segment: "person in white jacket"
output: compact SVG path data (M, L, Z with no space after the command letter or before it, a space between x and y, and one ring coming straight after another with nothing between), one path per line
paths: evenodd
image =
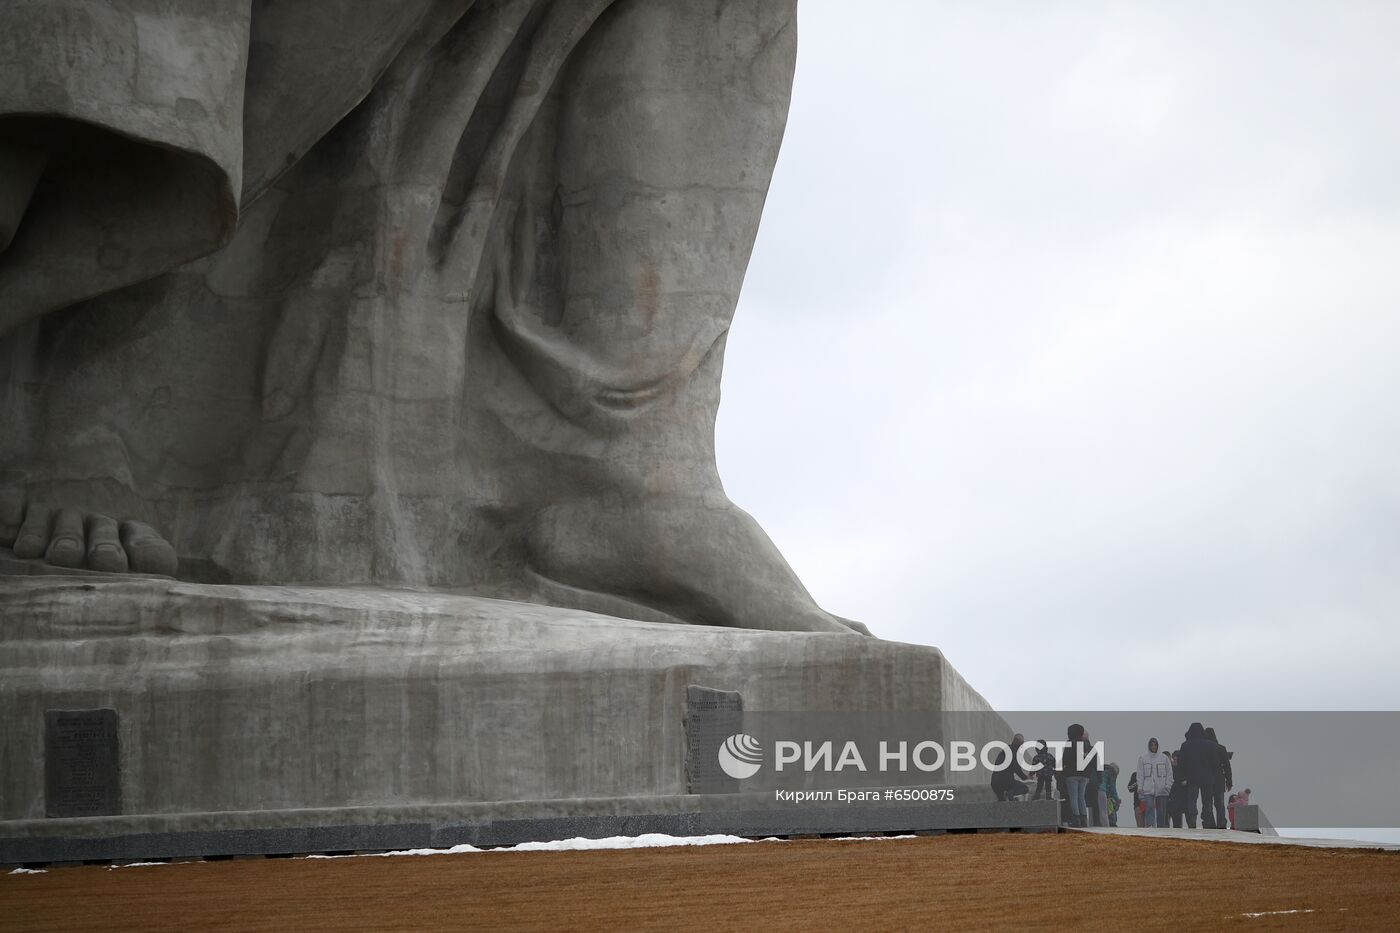
M1145 806L1143 825L1148 828L1155 827L1165 828L1167 824L1167 803L1173 780L1173 771L1170 758L1160 750L1158 741L1155 737L1148 740L1148 753L1139 757L1137 765L1137 779L1139 795Z

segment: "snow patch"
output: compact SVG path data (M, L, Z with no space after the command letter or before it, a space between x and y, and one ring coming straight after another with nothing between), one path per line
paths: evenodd
M466 844L461 844L448 848L422 848L371 853L353 853L340 855L318 854L311 854L304 857L310 859L331 859L369 857L421 856L470 853L488 851Z
M787 842L779 837L769 837L759 840L731 835L719 834L695 836L675 836L659 833L650 833L636 836L618 836L599 838L576 837L562 840L527 842L511 846L484 849L465 844L447 848L423 848L375 853L335 855L313 854L304 857L312 859L326 859L368 857L430 856L486 852L499 853L508 852L575 851L741 844L755 842ZM850 836L834 838L826 841L874 841L915 839L916 835L874 836Z
M512 846L484 849L465 844L444 848L424 848L376 853L341 855L312 854L305 857L317 859L446 855L485 852L569 851L588 850L666 847L744 843L754 841L742 837L726 835L715 835L684 837L653 833L633 837L621 836L594 839L581 837L545 842L527 842Z
M594 839L579 837L569 839L543 842L527 842L498 851L561 851L715 845L747 843L753 840L731 835L711 835L679 837L658 833L649 833L632 837L618 836Z
M421 848L373 853L327 854L309 854L301 857L309 859L326 859L450 855L477 853L608 850L740 844L755 842L787 842L779 837L769 837L759 840L724 834L692 836L675 836L659 833L649 833L636 836L617 836L602 838L577 837L563 840L523 843L511 846L486 849L464 844L443 848ZM914 835L878 836L850 836L834 838L826 841L873 841L914 839ZM109 865L107 869L165 866L173 863L161 861L144 861ZM46 870L17 868L10 874L43 874Z
M899 835L855 836L837 837L826 841L873 841L896 840L906 840L920 838L915 834L901 834Z

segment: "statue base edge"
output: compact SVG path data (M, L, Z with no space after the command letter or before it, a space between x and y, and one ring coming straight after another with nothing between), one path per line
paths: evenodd
M155 579L122 580L32 576L0 582L0 719L5 725L0 772L0 862L62 861L64 851L82 858L170 857L198 854L277 854L298 837L297 851L496 845L571 835L724 832L742 836L1043 826L1010 810L987 814L985 776L961 776L960 803L889 809L773 810L771 794L710 793L688 765L687 696L696 685L736 693L749 710L986 712L991 709L935 649L851 635L788 633L666 625L477 597L390 589L210 586ZM112 711L119 790L108 810L55 812L46 717L65 710Z

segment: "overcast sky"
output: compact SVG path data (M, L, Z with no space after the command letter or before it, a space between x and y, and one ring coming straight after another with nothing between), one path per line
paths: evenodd
M1400 106L1400 2L1361 0L1089 3L976 0L801 0L798 68L789 127L728 349L718 436L720 469L730 496L762 522L824 608L866 622L880 637L935 645L998 708L1400 708Z

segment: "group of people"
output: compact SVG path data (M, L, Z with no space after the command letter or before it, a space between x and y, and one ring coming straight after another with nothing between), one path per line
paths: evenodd
M1149 753L1139 758L1135 784L1129 784L1136 803L1140 801L1140 825L1146 827L1195 827L1197 823L1198 801L1202 827L1209 829L1233 828L1236 807L1249 804L1250 788L1231 794L1227 806L1225 794L1233 791L1232 753L1221 743L1214 728L1195 722L1188 728L1181 748L1168 756L1158 751L1156 738L1149 741Z
M1025 741L1022 734L1016 734L1010 744L1009 764L1005 761L994 769L991 783L998 800L1018 799L1031 793L1029 786L1020 779L1035 778L1036 786L1032 799L1054 799L1057 787L1060 800L1068 802L1067 826L1116 826L1121 800L1117 787L1120 769L1117 763L1103 764L1097 757L1089 755L1092 745L1088 734L1082 725L1074 724L1069 727L1069 742L1059 759L1045 740L1038 740L1029 773L1021 764L1021 750Z
M1203 829L1233 828L1236 807L1249 804L1250 788L1230 795L1227 809L1225 794L1233 790L1232 753L1220 742L1214 729L1192 722L1178 751L1163 752L1156 737L1148 739L1147 752L1139 757L1127 787L1132 797L1134 817L1137 827L1196 827L1199 812ZM991 784L999 801L1029 796L1033 799L1056 799L1055 791L1062 802L1062 822L1070 826L1117 826L1121 800L1117 789L1118 763L1104 763L1093 753L1093 742L1084 726L1075 722L1067 727L1067 743L1058 757L1045 740L1038 740L1030 771L1022 767L1020 751L1025 742L1021 733L1014 736L1009 757L994 769ZM1023 780L1035 779L1034 794Z

